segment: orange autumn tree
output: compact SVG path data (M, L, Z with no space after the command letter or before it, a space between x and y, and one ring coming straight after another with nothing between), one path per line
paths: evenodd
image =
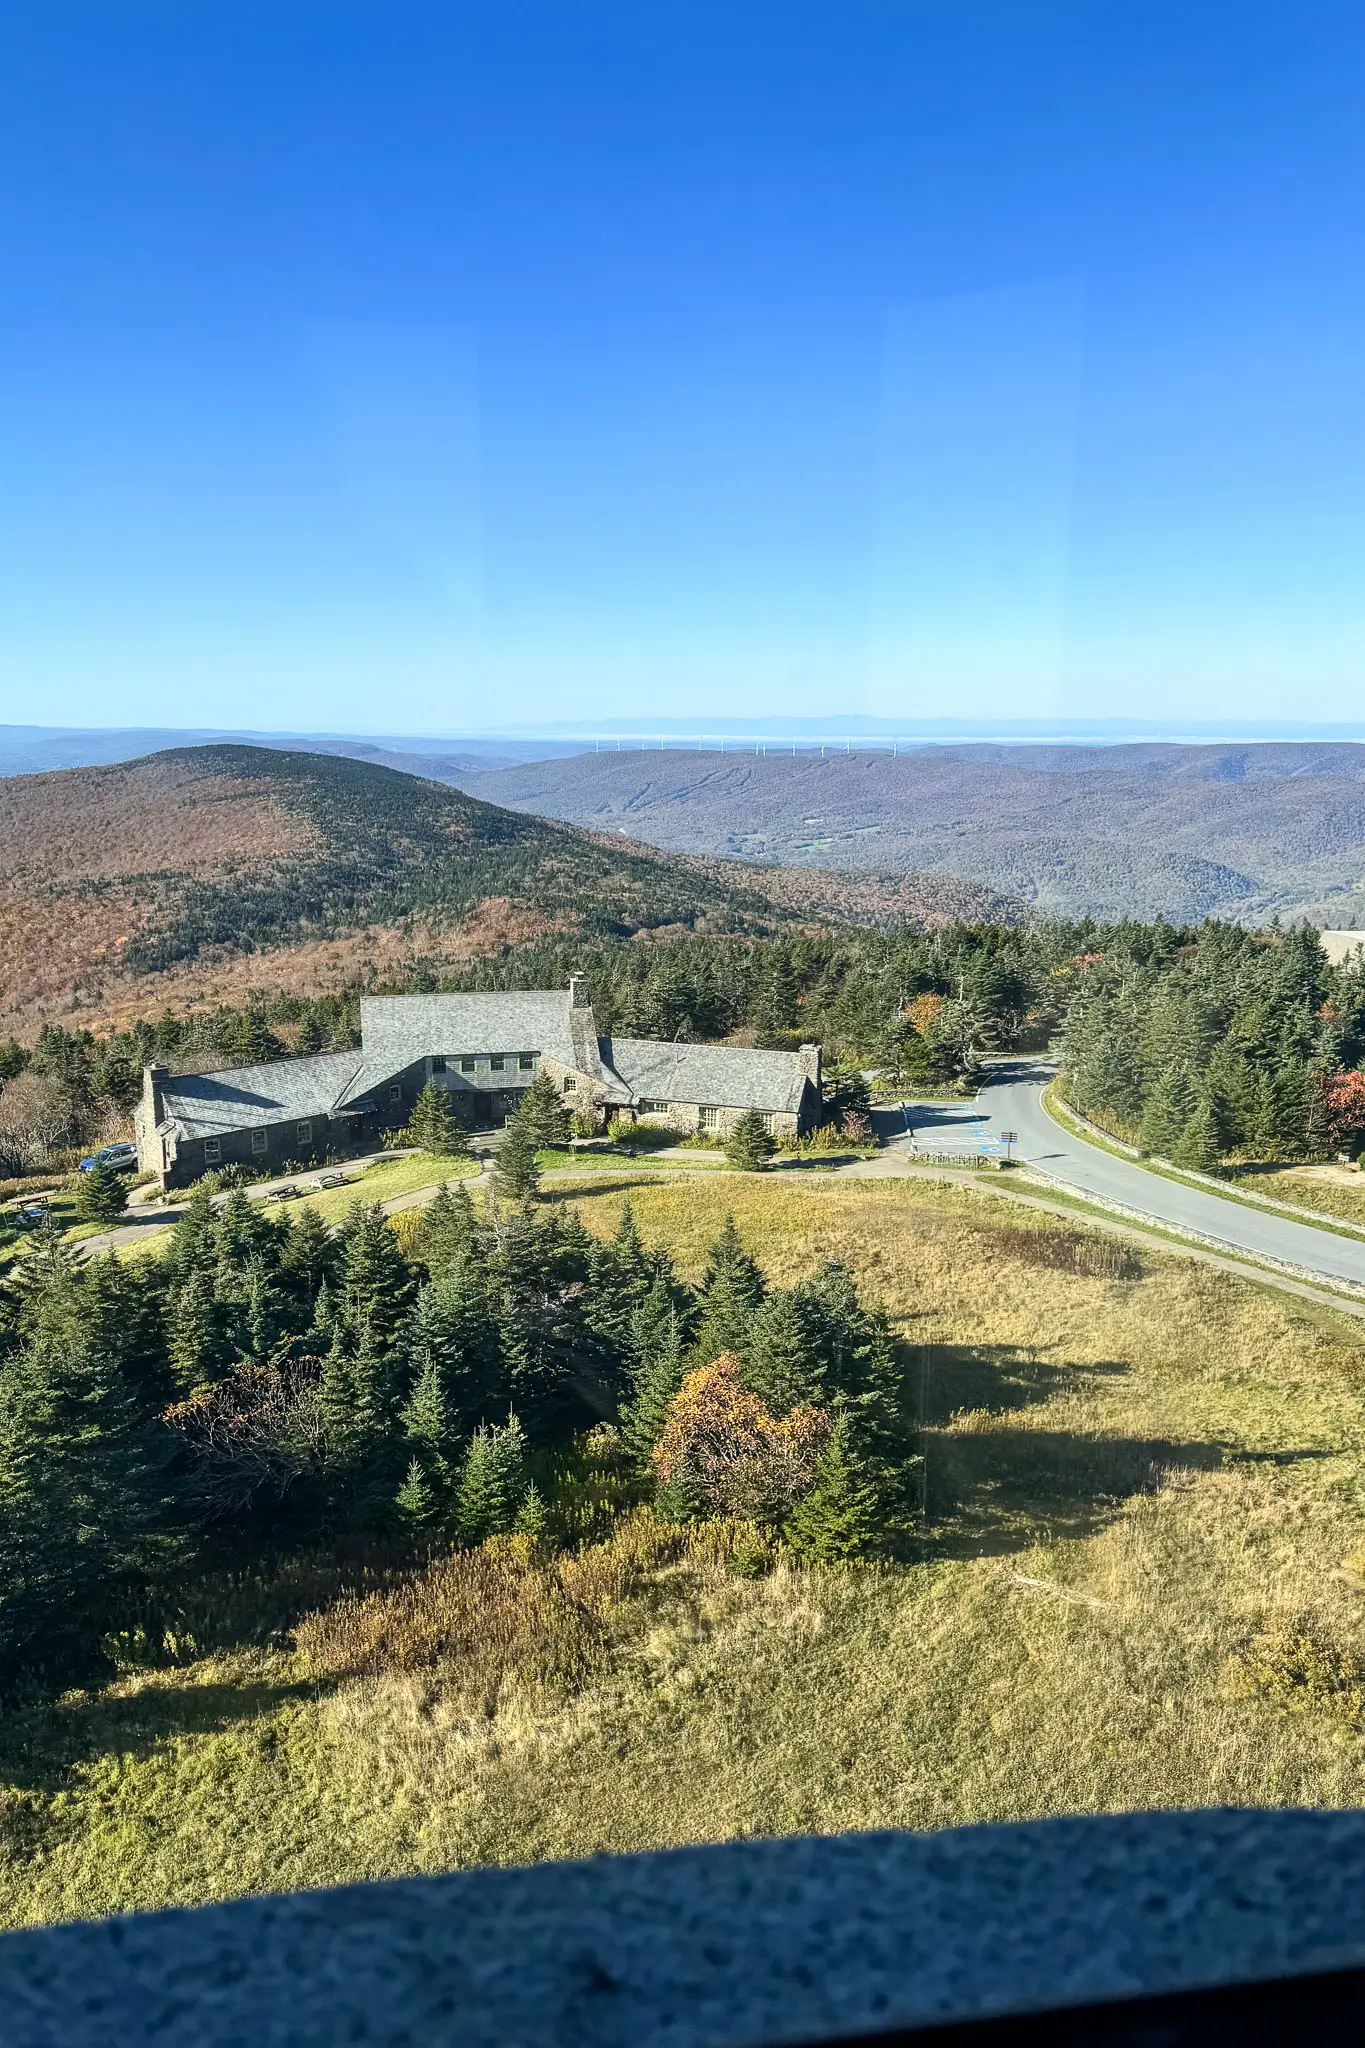
M926 1039L943 1008L945 999L939 994L932 992L924 992L918 995L905 1006L904 1016L919 1037Z
M1328 1141L1333 1147L1348 1145L1365 1133L1365 1073L1352 1070L1341 1070L1326 1076L1320 1085L1323 1130Z
M802 1403L780 1418L742 1384L740 1359L727 1351L710 1363L688 1372L668 1409L663 1429L652 1455L656 1477L662 1487L682 1487L696 1494L710 1512L769 1522L780 1520L813 1481L832 1426L828 1412Z

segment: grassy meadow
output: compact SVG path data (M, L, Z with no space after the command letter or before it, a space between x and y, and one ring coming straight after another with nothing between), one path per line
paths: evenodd
M1259 1167L1233 1168L1230 1177L1234 1184L1288 1206L1301 1208L1365 1227L1365 1178L1342 1175L1318 1167L1278 1166L1270 1168Z
M22 1706L0 1731L0 1921L7 1925L391 1874L793 1831L949 1824L1079 1811L1212 1803L1359 1804L1365 1794L1365 1326L1164 1250L1105 1262L1113 1240L1021 1211L990 1193L896 1180L698 1178L629 1187L640 1228L694 1274L728 1207L773 1281L789 1282L837 1256L897 1320L923 1421L925 1522L905 1562L821 1573L793 1569L740 1526L671 1530L640 1509L601 1543L549 1560L506 1538L395 1585L375 1580L348 1593L326 1571L274 1588L205 1588L179 1664L128 1669L105 1689ZM614 1229L626 1188L605 1179L541 1197L574 1203L595 1232Z

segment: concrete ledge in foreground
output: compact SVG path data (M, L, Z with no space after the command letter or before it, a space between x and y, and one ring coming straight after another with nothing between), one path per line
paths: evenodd
M913 1835L888 1833L747 1843L291 1894L0 1936L0 2037L9 2048L145 2048L145 2044L230 2048L401 2048L453 2042L469 2048L743 2048L1365 1963L1365 1813L1215 1811L1084 1818Z

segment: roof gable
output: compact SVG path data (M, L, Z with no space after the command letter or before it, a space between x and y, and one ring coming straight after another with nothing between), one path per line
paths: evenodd
M637 1099L681 1102L730 1108L798 1112L810 1074L803 1054L738 1047L614 1038L604 1042L604 1056Z

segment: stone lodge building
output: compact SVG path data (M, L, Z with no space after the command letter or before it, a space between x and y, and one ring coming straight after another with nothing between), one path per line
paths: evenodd
M148 1066L135 1119L140 1165L167 1186L184 1184L214 1168L232 1163L281 1169L365 1150L405 1124L419 1094L430 1079L450 1092L453 1106L470 1128L502 1124L538 1071L552 1076L568 1108L604 1122L648 1119L686 1130L728 1131L741 1113L756 1108L774 1135L800 1135L818 1121L821 1101L821 1049L811 1044L794 1053L598 1036L586 981L574 976L568 990L362 998L360 1048L204 1074L171 1075L164 1066Z

